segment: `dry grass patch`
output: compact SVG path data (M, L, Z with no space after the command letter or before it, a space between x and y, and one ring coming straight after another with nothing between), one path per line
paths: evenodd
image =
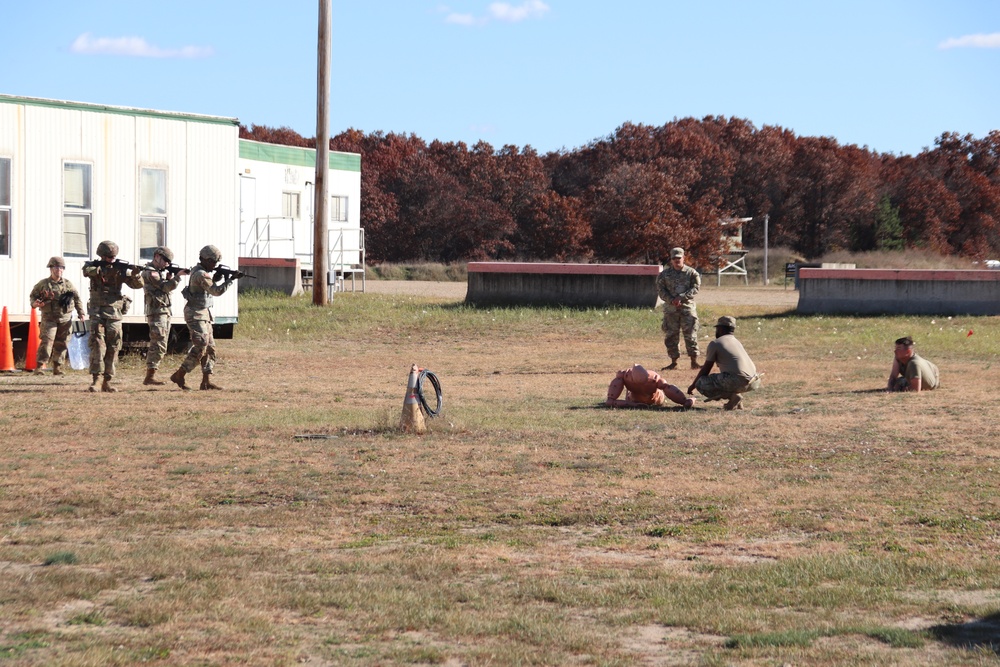
M331 309L314 309L304 300L261 295L244 298L237 340L221 341L217 379L224 393L142 387L142 360L125 357L115 395L88 395L89 375L71 372L65 379L0 376L0 422L6 433L0 456L0 664L248 663L253 664L840 664L860 662L940 665L997 663L997 648L990 637L1000 568L995 399L984 369L997 362L998 318L799 318L767 306L712 304L701 308L705 322L724 313L739 317L738 334L766 374L764 390L747 397L747 411L725 414L716 402L688 410L611 411L598 407L616 370L636 361L656 368L664 357L657 313L631 310L479 309L431 298L343 294ZM894 337L913 334L924 354L943 368L945 389L920 396L882 394ZM432 368L444 385L444 413L421 438L396 430L409 365ZM667 379L685 388L693 373L668 374ZM58 553L71 553L76 562L43 563Z

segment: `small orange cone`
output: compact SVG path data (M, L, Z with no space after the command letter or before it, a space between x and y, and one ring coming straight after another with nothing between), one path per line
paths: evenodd
M4 306L2 312L2 318L0 318L0 372L8 372L15 371L13 356L13 347L9 324L8 313L7 307Z
M32 371L36 369L37 365L37 355L40 341L39 323L36 308L32 308L31 313L27 343L27 348L24 369L26 371Z
M417 365L413 364L409 373L408 384L401 417L400 427L403 431L421 434L426 431L426 427L422 410L417 395L416 387L419 370Z

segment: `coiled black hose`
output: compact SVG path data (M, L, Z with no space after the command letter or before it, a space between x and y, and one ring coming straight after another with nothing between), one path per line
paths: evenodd
M440 382L436 375L432 371L425 369L421 369L416 382L416 393L422 408L427 415L432 418L436 417L440 414L442 407L442 392ZM424 396L423 389L423 384L426 378L435 389L436 397L436 409L431 409Z

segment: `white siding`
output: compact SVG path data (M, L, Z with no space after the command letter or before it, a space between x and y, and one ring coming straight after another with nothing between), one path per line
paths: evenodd
M67 259L66 277L78 287L85 302L89 296L89 281L82 279L82 264L92 256L100 240L113 240L120 246L120 258L139 265L139 169L148 166L167 171L167 216L166 243L175 251L175 262L186 267L197 263L199 248L210 243L221 248L225 262L235 267L237 258L238 192L236 165L238 153L238 130L235 120L129 109L111 109L92 105L0 96L0 156L12 158L12 258L0 260L0 306L7 306L12 321L26 321L31 313L27 295L34 283L48 275L46 264L49 257L62 254L63 163L78 162L92 165L92 221L89 256ZM218 301L214 312L218 321L233 322L237 316L236 289ZM126 322L144 322L142 290L133 292L134 306ZM174 321L182 323L183 297L174 298Z

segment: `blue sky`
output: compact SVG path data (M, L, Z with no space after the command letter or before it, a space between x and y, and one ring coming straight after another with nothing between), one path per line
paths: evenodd
M945 131L981 137L1000 126L1000 2L989 0L849 0L820 3L797 0L719 0L711 3L647 0L451 0L377 0L334 2L331 134L350 127L365 131L414 133L422 138L533 147L540 152L576 148L609 134L625 122L660 125L675 118L715 115L746 118L757 126L778 125L804 136L827 136L882 152L914 155ZM234 117L247 124L290 127L306 137L315 135L317 1L262 2L257 0L17 2L7 0L3 11L4 39L0 41L0 93Z

